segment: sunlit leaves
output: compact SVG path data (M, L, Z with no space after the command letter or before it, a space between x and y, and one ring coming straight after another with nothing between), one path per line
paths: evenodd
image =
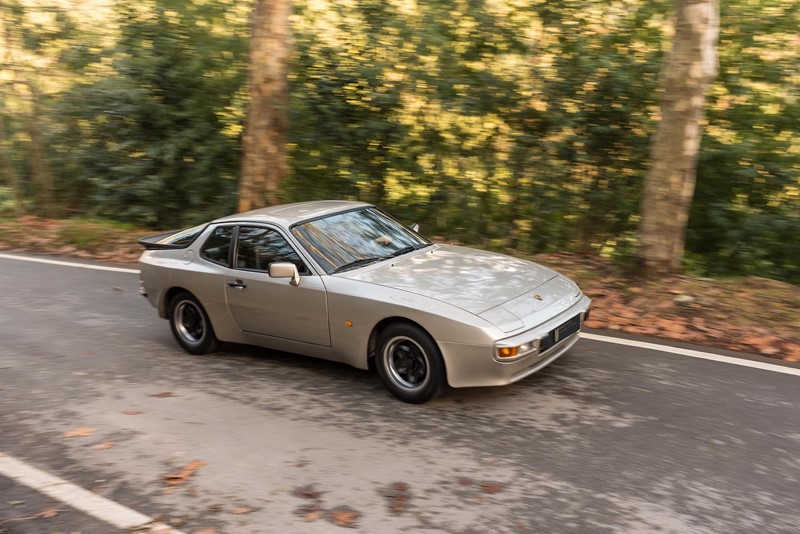
M665 50L672 37L671 0L477 0L293 0L290 129L291 176L282 192L284 199L357 198L379 203L404 219L421 223L424 232L491 247L535 251L570 248L624 255L633 242L649 143L659 113L657 87ZM91 213L161 227L185 225L235 209L241 132L248 104L245 70L250 0L150 0L134 3L110 0L6 0L0 11L13 39L13 58L1 57L3 152L21 182L1 174L0 210L22 197L25 205L35 207L30 144L24 120L33 111L28 87L8 83L12 76L32 76L41 92L41 126L59 200L75 214ZM794 0L721 2L720 75L709 93L696 196L688 233L691 265L717 273L745 270L777 276L796 276L800 178L798 5Z

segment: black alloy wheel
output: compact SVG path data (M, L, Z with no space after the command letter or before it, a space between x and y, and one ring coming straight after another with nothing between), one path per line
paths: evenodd
M439 349L429 335L418 326L406 323L394 323L385 328L378 336L376 357L377 370L386 387L397 397L406 402L418 404L426 402L437 395L445 380L445 367Z
M204 354L215 351L218 346L218 342L207 314L196 298L188 292L182 291L174 296L170 303L170 323L173 334L180 345L187 351L193 354Z

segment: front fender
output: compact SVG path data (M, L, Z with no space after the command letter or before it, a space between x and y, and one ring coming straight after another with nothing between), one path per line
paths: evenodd
M464 343L491 346L500 334L499 329L484 319L446 303L427 297L401 290L341 277L332 276L324 279L328 294L329 320L332 346L337 360L364 369L368 368L369 346L370 338L377 325L389 318L401 318L418 324L429 333L436 343Z

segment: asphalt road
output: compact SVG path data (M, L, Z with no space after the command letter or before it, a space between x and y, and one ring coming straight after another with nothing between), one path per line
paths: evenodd
M425 406L405 405L390 396L374 373L295 355L227 345L216 354L198 357L183 352L172 339L168 325L137 292L136 274L89 270L0 258L0 451L187 533L324 533L340 531L337 520L363 533L798 533L800 528L800 377L585 339L554 365L519 383L503 388L452 390ZM75 532L106 534L120 531L0 475L0 534ZM190 475L169 486L161 475L178 473L196 459L204 462ZM84 428L84 436L68 437L65 433Z

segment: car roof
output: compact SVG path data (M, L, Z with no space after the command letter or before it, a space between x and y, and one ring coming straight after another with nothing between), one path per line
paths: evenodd
M278 205L235 214L216 219L211 223L230 222L261 222L277 224L288 228L291 225L302 221L316 218L344 211L365 207L372 207L367 203L354 201L334 200L321 200Z

